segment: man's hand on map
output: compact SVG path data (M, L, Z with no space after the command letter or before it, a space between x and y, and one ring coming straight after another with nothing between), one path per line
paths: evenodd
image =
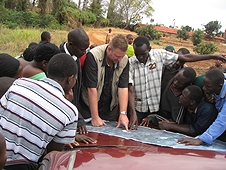
M118 126L117 124L116 128L119 128L121 124L125 127L126 131L129 131L128 127L129 121L127 115L121 114L120 115L118 121Z
M87 134L88 132L86 128L86 125L81 125L83 126L77 127L77 133L82 134Z
M87 144L91 143L92 144L97 143L97 140L94 139L85 135L77 134L76 134L75 138L77 142L82 142Z
M164 121L159 121L158 123L158 127L162 130L170 130L170 128L172 124L173 123L171 123L167 120L162 120Z
M178 140L177 143L181 144L190 145L198 146L202 144L204 142L202 140L193 138L182 138Z
M150 123L149 119L146 117L147 118L143 118L141 124L140 122L140 126L144 126L149 127Z
M135 130L133 129L138 130L138 124L137 115L135 114L131 115L130 114L129 126L129 130Z
M94 117L93 116L91 122L92 126L98 127L100 126L104 126L107 124L103 121L105 120L103 120L98 116Z

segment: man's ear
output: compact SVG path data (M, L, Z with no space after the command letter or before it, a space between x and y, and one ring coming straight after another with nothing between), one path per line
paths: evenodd
M149 47L149 51L152 49L151 44Z
M77 75L73 75L67 78L67 83L70 84L76 82L77 78ZM75 76L76 76L76 77L75 78ZM75 79L75 80L74 81L74 79Z
M43 67L46 68L47 68L48 64L49 63L45 60L44 60L41 62Z
M191 100L190 103L191 106L195 105L196 101L195 103L195 100Z

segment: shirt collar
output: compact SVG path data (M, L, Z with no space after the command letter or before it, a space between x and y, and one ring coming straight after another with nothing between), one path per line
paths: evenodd
M63 95L64 97L65 93L61 85L52 79L48 78L44 78L40 80L38 80L43 82L47 84L48 84L53 87L59 90Z
M224 79L224 83L221 90L219 95L214 94L216 100L221 99L219 98L224 98L226 95L226 82Z
M107 63L106 58L106 52L107 48L106 47L104 54L103 62L102 63L102 67L109 66ZM115 64L114 63L114 68L118 68L117 67L119 63Z
M67 41L64 45L64 49L66 54L70 55L76 62L77 58L75 55L71 55L67 48L66 43L67 45Z

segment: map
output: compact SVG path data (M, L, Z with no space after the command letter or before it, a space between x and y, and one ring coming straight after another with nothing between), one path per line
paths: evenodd
M93 127L89 122L87 126L88 131L93 132L101 133L113 136L115 136L136 141L148 144L152 144L160 146L168 147L185 149L206 150L219 151L226 152L226 142L221 142L223 141L216 140L210 145L190 146L186 146L183 144L179 144L178 145L177 140L184 137L189 137L187 136L179 133L175 133L164 130L159 130L151 128L140 126L139 125L139 130L137 130L127 131L121 128L114 128L117 126L117 122L106 122L106 126L97 127Z

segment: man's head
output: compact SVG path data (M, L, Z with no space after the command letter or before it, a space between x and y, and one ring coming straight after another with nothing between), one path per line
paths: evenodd
M6 156L6 144L4 136L0 133L0 169L4 169L3 168L6 162L7 157Z
M48 64L47 74L47 78L48 77L56 81L61 85L65 92L65 94L68 94L69 92L75 84L76 82L78 70L78 67L76 61L75 63L72 57L65 53L60 53L55 55L50 59L50 60Z
M6 76L9 77L17 78L21 77L22 73L23 67L20 63L19 60L16 59L8 54L2 53L0 55L0 77Z
M194 81L196 77L196 73L194 69L190 67L186 67L182 69L174 76L173 85L173 87L176 89L183 90L183 89Z
M149 52L151 49L149 40L145 37L144 36L140 36L138 37L134 40L133 44L135 55L138 60L140 63L144 63L145 64L148 58L149 54Z
M167 51L171 52L175 52L175 48L173 46L169 45L170 46L166 46L165 49Z
M68 50L69 51L71 55L75 55L76 57L80 58L86 53L86 49L89 47L90 41L88 36L85 31L81 28L76 28L72 30L68 33L68 42L67 46Z
M220 92L224 83L224 75L220 70L214 69L209 71L208 71L204 77L203 80L203 89L204 93L209 94L218 94L216 95L220 94Z
M179 103L183 106L188 107L197 106L201 101L203 97L203 93L200 87L199 87L195 85L190 85L188 86L183 90L179 100Z
M34 59L36 62L41 64L41 69L43 69L46 73L48 63L51 58L56 54L60 53L60 51L58 47L54 44L46 42L47 43L42 43L40 44L35 48Z
M45 31L41 33L41 41L44 42L50 42L51 40L51 36L49 32Z
M178 70L178 69L183 67L184 64L185 63L178 60L172 65L172 67L174 70ZM180 48L177 52L178 55L181 55L190 54L190 51L188 49L184 48Z
M125 55L128 47L128 44L126 38L122 35L119 34L119 35L114 36L112 40L110 42L107 48L106 52L107 56L107 60L108 60L113 63L117 63L121 61Z

